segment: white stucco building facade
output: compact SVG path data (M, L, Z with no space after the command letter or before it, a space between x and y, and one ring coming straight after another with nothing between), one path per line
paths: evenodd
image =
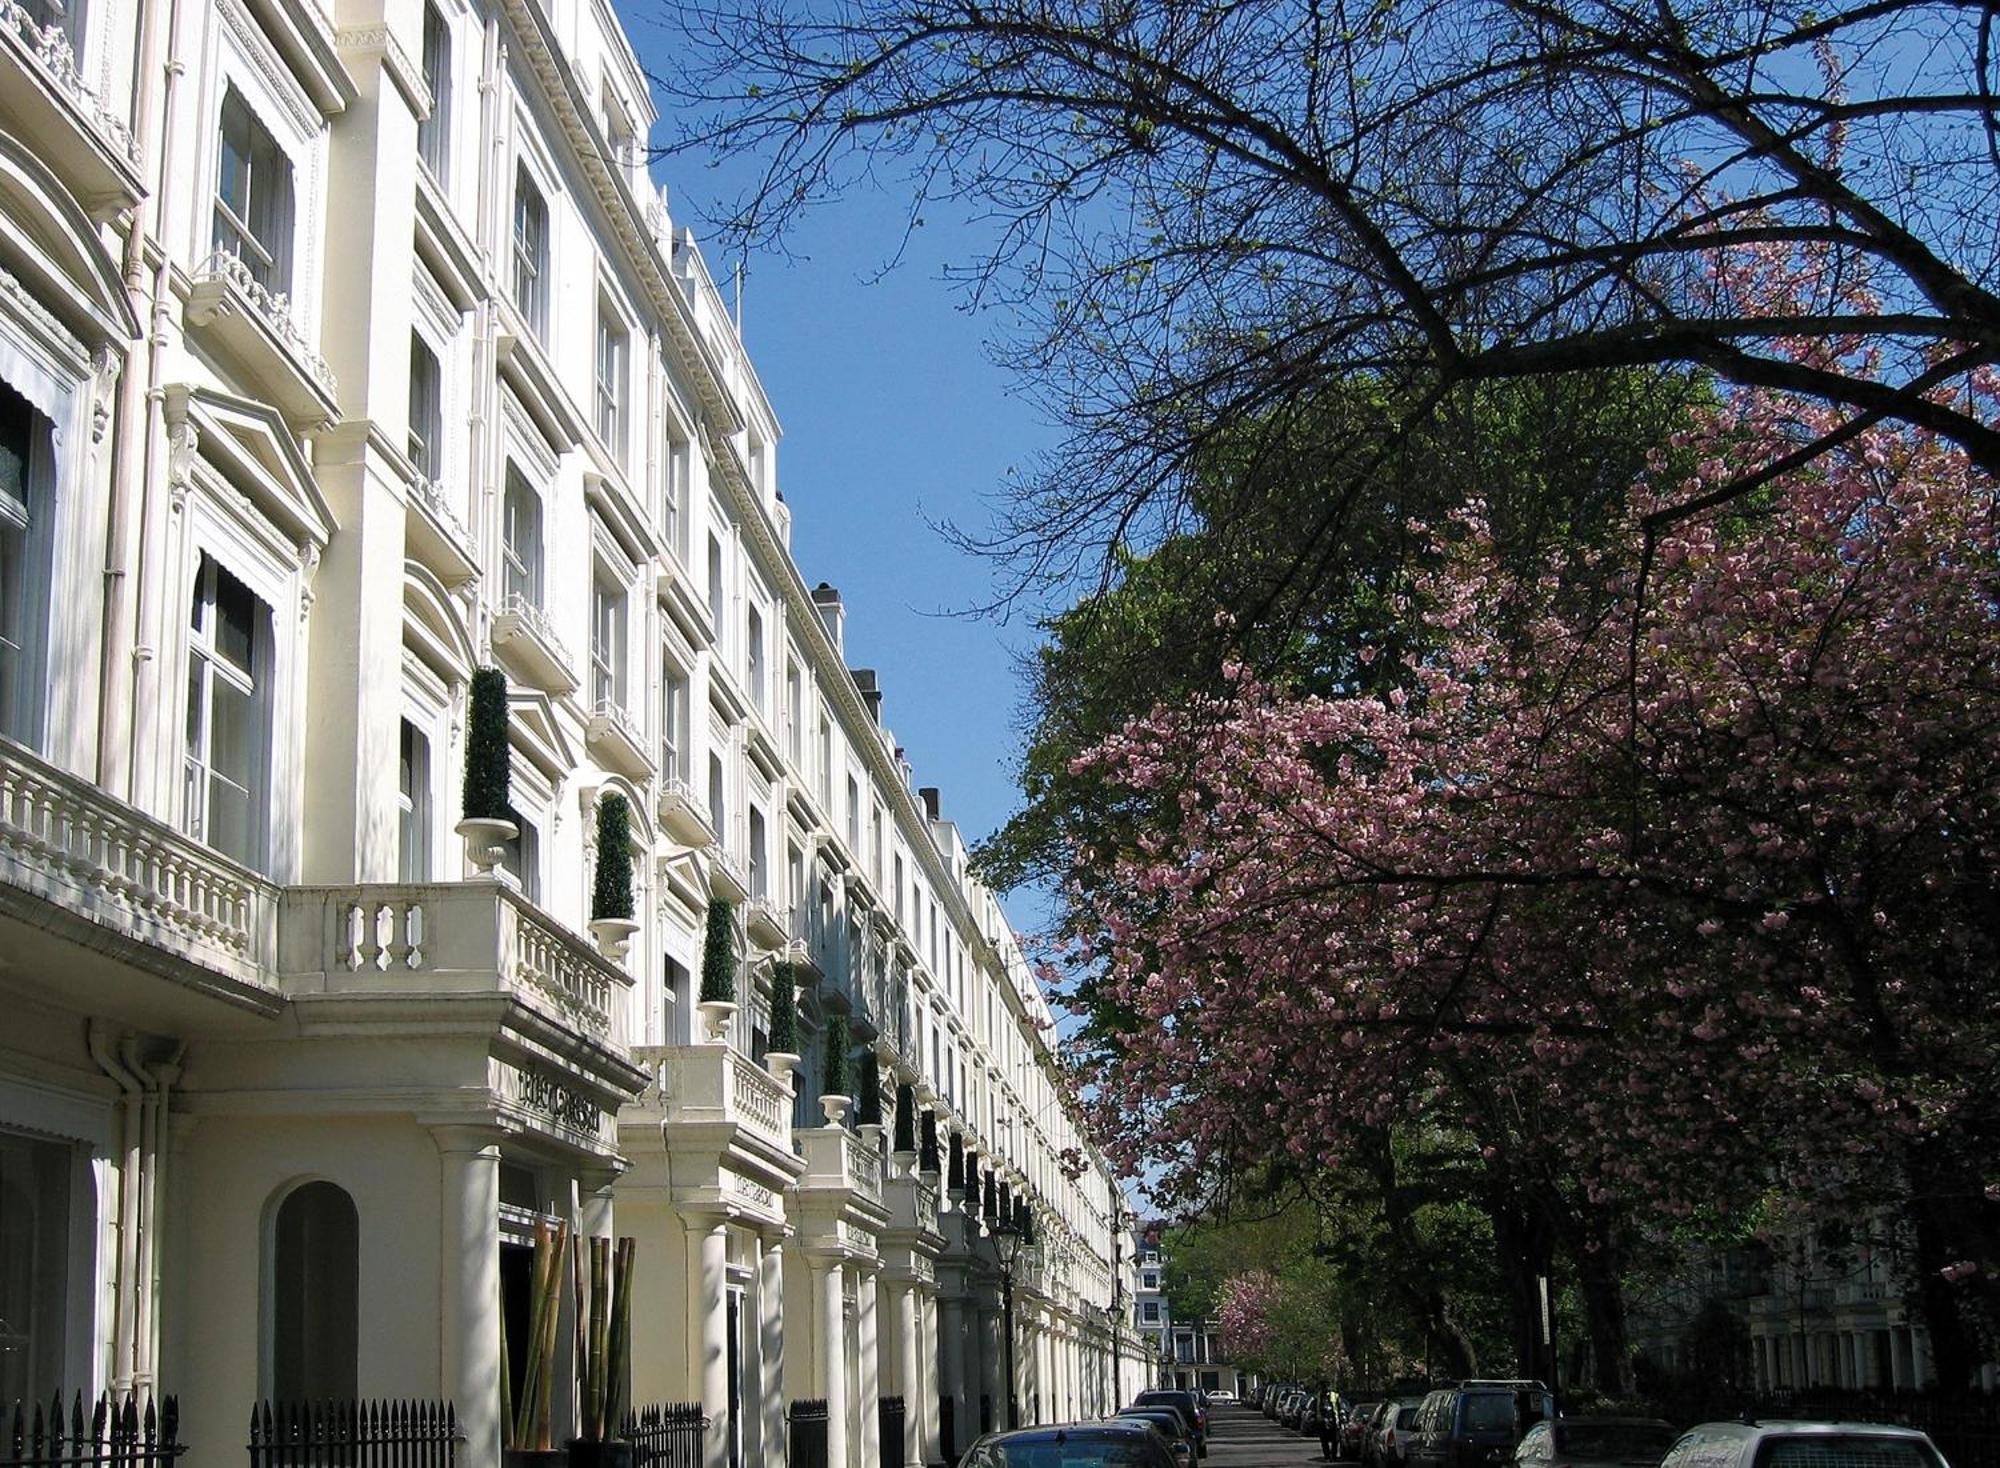
M637 1242L631 1401L701 1403L710 1464L784 1464L788 1403L829 1398L829 1441L842 1468L941 1461L1007 1402L996 1249L943 1173L954 1140L1033 1214L1039 1244L1015 1269L1014 1398L1046 1419L1099 1411L1138 1344L1118 1305L1115 1187L1078 1125L1043 1038L1049 1016L997 903L970 878L960 836L900 758L871 675L845 667L840 599L793 564L777 469L778 424L703 263L641 161L651 113L635 58L608 6L583 0L0 0L0 999L0 1399L176 1394L190 1463L235 1462L255 1400L419 1396L453 1403L469 1468L501 1462L500 1376L521 1363L530 1240L542 1219ZM506 673L515 835L488 876L456 832L471 673ZM622 955L588 938L597 810L614 793L629 804L638 927ZM836 1012L882 1075L886 1129L819 1124L820 1034ZM716 1039L694 1011L703 926L715 898L734 903L739 1006ZM807 1042L799 1095L762 1058L776 966L798 965ZM899 1097L940 1163L892 1146ZM905 1441L881 1443L879 1399L905 1398Z

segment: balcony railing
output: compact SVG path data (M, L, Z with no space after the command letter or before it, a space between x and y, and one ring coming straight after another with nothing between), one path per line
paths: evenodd
M850 1134L846 1137L848 1170L859 1190L870 1199L878 1201L882 1198L882 1170L880 1156L864 1139Z
M497 882L290 888L283 895L279 961L288 992L453 993L504 991L587 1036L610 1039L612 994L630 978L596 952L587 941L545 918L526 900Z
M270 987L279 888L191 839L106 795L88 782L48 763L15 744L0 739L0 882L49 902L90 923L247 985Z

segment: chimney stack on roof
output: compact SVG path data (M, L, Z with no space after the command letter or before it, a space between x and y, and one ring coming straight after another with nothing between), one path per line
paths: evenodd
M839 592L829 583L823 581L814 588L810 594L823 626L837 653L844 653L844 607Z
M919 797L923 804L929 820L934 823L940 821L940 791L938 787L921 787L918 792Z
M875 724L880 728L883 695L874 669L852 669L851 676Z

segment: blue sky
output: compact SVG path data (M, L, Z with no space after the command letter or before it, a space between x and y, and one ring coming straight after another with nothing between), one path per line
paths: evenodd
M1016 657L1033 642L1033 627L959 614L990 599L991 567L952 546L934 526L937 521L983 529L1005 474L1054 442L1055 432L986 354L985 342L1008 323L997 313L968 314L961 292L940 278L944 262L971 259L980 243L972 227L936 219L917 232L894 270L882 271L901 241L901 200L857 194L815 212L787 240L786 253L750 257L743 293L743 330L751 358L783 425L779 479L794 518L793 551L809 585L830 580L846 601L848 663L877 670L885 690L884 718L914 763L918 784L940 787L944 812L974 842L996 828L1016 806L1011 766L1019 744L1020 697ZM708 236L700 217L736 180L693 159L669 160L654 170L668 187L676 218L702 235L711 270L727 297L736 263ZM1042 916L1032 893L1007 901L1017 927L1038 927Z

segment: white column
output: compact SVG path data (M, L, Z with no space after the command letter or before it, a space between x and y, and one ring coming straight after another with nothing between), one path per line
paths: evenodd
M919 1385L922 1431L920 1460L927 1464L945 1461L945 1451L941 1441L939 1409L940 1384L939 1371L939 1334L937 1314L937 1297L933 1287L923 1286L918 1289L918 1311L921 1336L919 1347Z
M882 1394L879 1371L878 1310L878 1273L866 1265L856 1265L856 1330L859 1379L856 1392L861 1463L871 1468L882 1462L880 1438L880 1398Z
M941 1443L940 1460L955 1463L964 1445L970 1442L968 1413L965 1341L965 1314L961 1298L955 1295L941 1295L938 1302L941 1325L940 1329L943 1394L954 1402L954 1441Z
M758 1463L785 1468L786 1448L783 1416L783 1239L767 1237L760 1232L757 1236L755 1311L754 1315L757 1345L754 1431L745 1430L745 1463Z
M691 1214L686 1221L690 1259L696 1278L690 1291L697 1334L695 1359L697 1363L702 1405L711 1422L704 1457L705 1468L726 1468L728 1453L729 1413L726 1347L727 1311L727 1223L719 1218Z
M1005 1369L1002 1338L1003 1322L1002 1312L998 1308L982 1313L983 1337L982 1341L983 1389L990 1400L991 1421L996 1430L1006 1425Z
M849 1394L846 1371L843 1263L837 1256L815 1264L819 1272L821 1341L820 1345L821 1383L827 1406L827 1434L828 1462L832 1468L853 1468L848 1451L848 1422Z
M464 1440L461 1461L465 1468L499 1468L504 1430L500 1420L500 1310L498 1258L499 1148L488 1133L469 1128L438 1127L432 1133L441 1155L442 1296L441 1375L444 1390L453 1401Z
M920 1365L920 1329L917 1286L909 1281L895 1281L891 1286L897 1346L897 1384L904 1401L904 1428L903 1459L908 1468L921 1468L924 1463L922 1375Z

